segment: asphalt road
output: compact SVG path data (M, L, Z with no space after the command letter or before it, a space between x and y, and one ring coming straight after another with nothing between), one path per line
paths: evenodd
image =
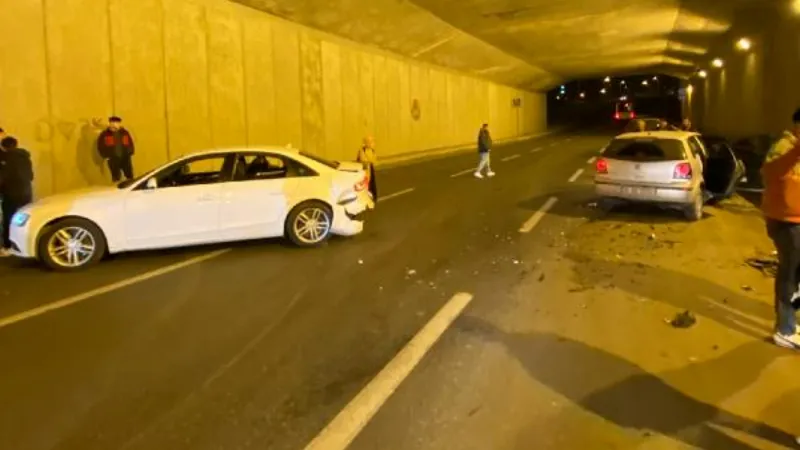
M0 320L11 317L0 328L0 448L12 450L207 449L299 449L308 444L458 291L473 294L472 311L506 307L496 300L531 271L566 216L554 215L530 221L550 196L592 170L590 160L609 137L588 133L552 136L497 147L492 157L496 178L477 180L470 173L477 157L472 152L378 171L381 200L360 237L332 240L320 249L299 250L277 240L219 247L119 256L90 271L67 275L43 272L36 267L8 261L0 270ZM63 306L28 318L25 313L61 301ZM518 232L525 222L534 226L528 234ZM149 273L166 267L175 269L152 277ZM202 260L195 259L216 251L220 253Z

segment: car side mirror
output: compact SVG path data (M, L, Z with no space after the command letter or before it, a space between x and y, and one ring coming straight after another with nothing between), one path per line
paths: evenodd
M157 181L153 176L146 181L146 186L145 184L146 189L151 190L153 190L158 188L158 183Z

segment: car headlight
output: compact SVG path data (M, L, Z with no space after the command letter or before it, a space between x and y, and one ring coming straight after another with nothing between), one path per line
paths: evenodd
M28 221L30 217L30 215L26 213L18 212L12 216L11 222L12 226L23 227Z

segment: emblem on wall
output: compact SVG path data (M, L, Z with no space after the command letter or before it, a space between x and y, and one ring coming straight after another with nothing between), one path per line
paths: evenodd
M411 109L411 117L416 121L418 121L421 117L421 110L420 105L418 99L414 99L412 102Z

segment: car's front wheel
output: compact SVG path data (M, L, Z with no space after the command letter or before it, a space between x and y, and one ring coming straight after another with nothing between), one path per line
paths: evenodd
M321 202L315 201L309 201L299 205L292 210L287 219L285 228L286 236L296 245L303 247L310 247L319 245L323 243L330 237L333 218L333 213L329 206Z
M38 243L38 254L41 261L52 270L69 272L84 269L99 262L106 253L106 242L102 231L93 223L87 220L78 218L68 218L54 223L46 227L41 234Z

